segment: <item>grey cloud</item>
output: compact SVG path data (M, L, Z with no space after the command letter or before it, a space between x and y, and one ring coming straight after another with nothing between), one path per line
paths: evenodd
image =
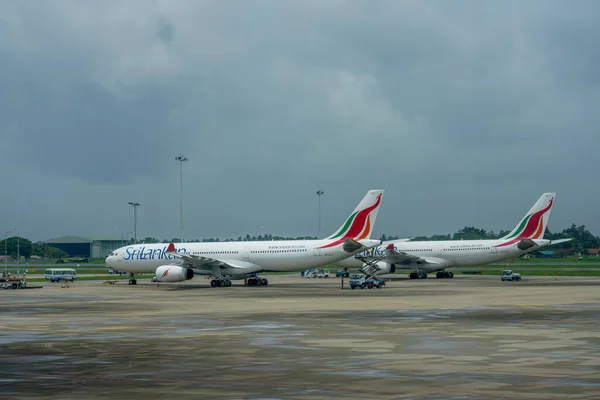
M167 43L173 40L175 28L174 27L170 20L164 17L160 17L158 24L158 30L157 35L163 42Z
M33 236L41 239L66 233L112 234L116 226L130 224L129 200L142 201L140 231L164 238L178 235L178 167L173 157L183 151L191 160L185 165L186 237L254 233L261 228L275 234L315 234L316 218L315 190L323 189L324 230L334 230L369 188L387 189L376 231L407 236L452 232L469 223L493 230L510 229L544 190L559 192L550 228L562 229L574 221L600 231L592 201L600 193L591 182L595 179L598 117L598 5L594 2L424 2L311 1L303 2L152 2L82 2L53 3L12 2L0 4L0 61L4 72L0 77L0 172L2 180L16 182L20 195L7 195L7 210L0 210L0 224L29 226ZM27 210L15 214L24 196L32 199ZM51 199L37 198L35 190L42 187ZM83 203L97 210L90 214Z

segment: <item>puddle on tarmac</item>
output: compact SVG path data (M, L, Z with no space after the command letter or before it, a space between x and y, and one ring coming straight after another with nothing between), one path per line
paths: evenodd
M424 336L420 335L417 339L420 343L416 344L408 345L404 348L407 350L416 350L420 351L427 350L432 350L436 351L445 350L458 350L462 348L472 347L473 343L472 342L460 341L448 340L447 338L436 336Z
M333 371L323 372L329 375L357 376L371 378L386 378L397 377L399 376L388 371L373 370L367 369L361 369L357 371Z
M57 361L60 360L67 359L70 357L64 356L11 356L8 361L12 363L37 363Z

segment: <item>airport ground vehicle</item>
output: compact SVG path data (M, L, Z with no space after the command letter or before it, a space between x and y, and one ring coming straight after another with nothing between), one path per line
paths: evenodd
M46 269L45 274L45 279L51 282L69 281L73 282L76 278L76 271L71 268L49 268L51 269Z
M339 269L336 273L336 277L349 277L350 275L348 268L342 268L344 269Z
M520 281L521 279L521 275L509 269L507 269L502 271L501 276L501 280L504 281L511 281L515 280L516 281Z
M17 289L17 288L21 289L27 287L26 274L6 274L2 273L0 276L0 289Z
M312 277L315 278L328 278L329 276L329 270L327 269L320 269L318 270L312 274Z
M361 274L350 274L350 280L349 284L351 289L359 288L361 289L370 288L368 289L377 288L381 288L385 285L385 281L381 279L367 279L365 275Z

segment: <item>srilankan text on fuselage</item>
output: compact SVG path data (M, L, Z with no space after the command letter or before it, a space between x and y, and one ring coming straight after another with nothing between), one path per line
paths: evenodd
M125 248L123 258L124 261L139 260L160 260L165 259L172 260L177 258L177 257L166 252L168 246L164 246L161 248L148 248L144 247L138 248L132 246ZM271 245L267 246L267 250L282 250L301 249L305 249L307 245L304 244L300 245ZM190 254L187 248L183 247L181 248L176 248L176 253Z
M139 248L127 247L123 256L123 261L138 260L170 259L174 259L178 258L170 254L166 253L167 246L163 246L165 247L155 249L143 247ZM187 248L178 248L175 252L182 253L187 253Z

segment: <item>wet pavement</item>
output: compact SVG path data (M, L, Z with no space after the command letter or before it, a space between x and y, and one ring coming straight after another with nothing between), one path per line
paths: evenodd
M339 279L312 280L295 277L269 277L269 287L208 288L203 279L193 285L104 285L100 282L78 282L68 289L49 284L37 291L3 291L0 298L0 399L117 399L124 398L165 399L306 399L310 398L395 399L600 399L600 278L529 279L519 282L500 282L497 278L467 277L459 279L391 282L382 290L340 290Z

